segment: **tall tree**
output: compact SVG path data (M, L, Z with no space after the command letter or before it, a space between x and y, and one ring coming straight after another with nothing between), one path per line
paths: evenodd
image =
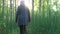
M4 0L2 0L2 16L4 20Z
M11 31L10 29L10 34L12 34L11 29L12 31L12 0L10 0L10 27Z
M32 19L34 20L34 0L32 0ZM35 21L33 21L33 22L34 22Z

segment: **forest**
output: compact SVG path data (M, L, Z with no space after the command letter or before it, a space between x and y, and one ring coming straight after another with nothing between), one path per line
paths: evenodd
M29 34L60 34L60 0L25 0L26 4L25 2L26 5L26 7L27 5L30 10L30 15L31 21L27 27L27 29ZM21 0L0 0L0 34L19 34L19 29L18 25L15 20L15 15L17 8L18 7L20 2L19 1Z

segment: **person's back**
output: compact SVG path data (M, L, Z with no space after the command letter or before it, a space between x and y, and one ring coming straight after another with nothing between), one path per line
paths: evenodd
M17 20L19 25L26 25L27 24L30 17L29 9L25 6L21 5L18 7L17 13L18 15L17 19L19 20Z
M29 9L23 4L25 3L21 3L20 6L19 5L16 13L16 21L18 24L20 28L20 34L24 34L24 31L26 34L26 26L30 21L30 16Z

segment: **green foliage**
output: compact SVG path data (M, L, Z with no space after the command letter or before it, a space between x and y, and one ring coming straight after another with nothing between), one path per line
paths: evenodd
M28 29L29 34L60 34L60 9L58 4L57 4L59 0L54 1L56 2L51 2L51 0L34 0L34 8L37 7L37 10L31 11L30 15L31 14L31 22L27 27L27 31ZM12 8L7 6L9 6L7 3L8 1L5 2L4 0L6 6L4 6L4 13L3 12L2 6L3 7L2 5L1 7L2 1L3 0L0 0L0 34L19 34L19 29L17 23L15 23L15 13L16 5L14 8L15 2L14 0L13 1L14 4L12 4ZM53 10L54 5L55 7L56 5L57 11ZM35 13L32 14L33 11ZM3 13L3 17L2 15ZM40 1L40 2L39 3L39 1ZM39 6L39 4L40 4L40 5ZM33 16L32 17L32 15L33 15Z

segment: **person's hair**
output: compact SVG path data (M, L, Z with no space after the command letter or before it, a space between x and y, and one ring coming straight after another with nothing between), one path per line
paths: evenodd
M21 0L20 3L20 4L24 4L25 3L24 0Z

